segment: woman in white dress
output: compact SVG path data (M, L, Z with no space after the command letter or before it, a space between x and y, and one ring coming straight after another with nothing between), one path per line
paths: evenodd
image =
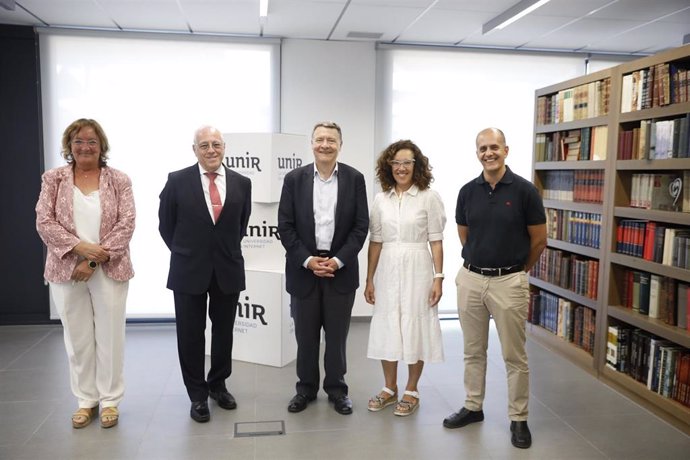
M394 415L405 416L412 414L419 406L420 399L417 387L425 362L443 362L442 340L437 305L442 295L443 267L442 237L446 219L443 204L438 193L428 188L433 179L427 158L415 144L407 139L392 144L383 151L377 161L377 178L384 190L376 195L370 215L370 237L365 295L366 301L374 306L370 329L367 357L381 360L385 383L380 393L370 399L368 406L369 411L378 411L395 403ZM408 364L408 381L402 398L398 401L397 372L398 360Z

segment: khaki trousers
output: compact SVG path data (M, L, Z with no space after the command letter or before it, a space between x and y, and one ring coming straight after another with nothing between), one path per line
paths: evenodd
M109 279L99 266L87 282L50 283L51 293L64 328L64 341L69 363L71 388L80 408L93 408L100 404L104 407L117 407L124 394L124 381L123 372L124 356L126 299L128 291L128 281L122 282Z
M528 274L522 271L504 276L490 277L474 273L462 267L456 278L458 310L464 341L464 383L466 394L465 406L468 410L477 411L482 409L485 394L489 321L493 317L500 340L503 359L506 367L508 387L508 413L511 421L524 421L528 418L529 379L528 361L525 349L525 325L527 317L529 297Z

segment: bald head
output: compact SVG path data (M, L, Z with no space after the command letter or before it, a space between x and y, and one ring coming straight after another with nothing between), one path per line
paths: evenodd
M484 136L488 134L494 134L499 142L505 145L506 143L506 139L504 134L502 130L493 127L489 127L482 130L478 133L476 139L476 143L480 142L479 141L480 137Z
M194 139L193 143L198 145L200 136L209 135L219 135L222 139L222 135L218 129L212 126L208 125L203 125L196 130L194 134Z
M476 153L477 157L484 169L483 173L485 178L489 183L494 184L502 177L506 169L505 162L509 149L505 142L505 135L499 128L486 128L478 133L476 140Z
M210 172L214 172L221 166L225 152L225 143L223 139L222 134L217 128L210 126L202 126L196 130L194 137L193 150L200 164L205 171Z

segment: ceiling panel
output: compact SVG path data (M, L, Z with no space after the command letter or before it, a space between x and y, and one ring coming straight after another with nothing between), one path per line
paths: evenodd
M259 8L259 0L180 0L181 9L192 30L199 33L212 33L254 35L260 35Z
M346 1L342 0L336 1L281 0L274 0L269 2L269 14L264 27L264 35L280 37L287 37L311 39L326 39L341 13Z
M35 18L23 10L17 7L14 11L8 11L0 7L0 24L23 25L31 25L40 24L40 22L37 22Z
M519 0L269 0L269 15L263 26L258 16L258 0L17 0L16 11L0 10L0 23L26 25L86 28L127 29L189 33L212 33L292 38L350 40L349 32L383 33L379 41L388 42L398 37L398 42L448 46L456 43L460 46L513 47L529 49L580 50L585 48L593 51L648 54L680 45L684 35L690 33L690 0L553 0L506 28L486 35L481 34L482 25L514 5Z
M519 20L500 30L496 29L484 35L481 34L481 30L463 40L461 44L466 44L492 46L508 46L512 47L521 46L527 43L532 47L532 40L538 37L545 35L569 21L568 17L542 16L532 16L530 15Z
M104 10L93 0L58 0L54 1L36 0L19 0L18 3L46 23L52 26L66 26L79 25L85 27L110 28L116 28L116 25Z
M407 27L426 9L422 7L404 6L389 7L381 6L374 6L351 3L345 12L333 34L332 39L344 40L349 32L363 32L382 33L381 41L390 41L397 37Z
M526 46L538 48L558 48L576 50L591 44L610 39L611 37L624 32L638 24L634 21L601 19L595 19L593 15L565 26L556 32L550 33L540 37L536 37L528 42ZM616 45L616 43L611 42L610 45ZM580 37L575 40L574 37Z
M350 5L353 6L372 6L389 8L404 7L426 8L430 5L434 3L434 0L351 0Z
M593 15L598 18L609 19L615 19L639 21L645 22L654 19L676 12L680 10L690 8L690 1L686 0L620 0Z
M487 13L479 12L468 12L457 10L450 10L432 9L401 35L397 42L427 42L445 44L451 45L481 30L481 25L485 19Z
M669 43L673 44L675 41L675 46L682 46L682 37L689 29L687 24L660 22L654 22L642 27L637 28L629 31L591 43L584 49L601 51L613 48L618 51L623 52L637 52L654 53L667 48Z
M175 0L98 0L109 16L121 27L125 29L151 29L150 17L156 17L155 30L186 30L187 28L185 20Z
M550 2L540 7L531 14L537 16L565 16L575 18L585 16L596 10L606 9L620 2L622 0L551 0Z
M471 12L482 12L493 13L492 17L514 5L519 0L485 0L481 1L473 0L440 0L436 3L435 8L442 9L452 9Z
M672 15L666 17L662 19L662 22L677 23L685 25L687 33L690 33L690 8L679 11ZM687 2L690 3L690 0Z

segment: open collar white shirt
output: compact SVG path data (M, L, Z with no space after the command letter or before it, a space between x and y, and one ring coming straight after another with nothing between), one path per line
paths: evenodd
M337 204L338 184L338 164L336 163L334 170L329 178L323 179L320 175L314 163L313 200L313 207L315 226L315 236L317 249L327 251L331 250L331 245L335 229L335 212Z
M317 249L326 251L330 251L335 228L335 213L337 205L338 185L338 164L337 161L334 170L329 178L325 179L321 178L314 162L313 199L313 208L315 227L315 237ZM339 268L343 267L344 263L336 257L333 257ZM306 268L312 257L311 255L304 261L303 266Z

